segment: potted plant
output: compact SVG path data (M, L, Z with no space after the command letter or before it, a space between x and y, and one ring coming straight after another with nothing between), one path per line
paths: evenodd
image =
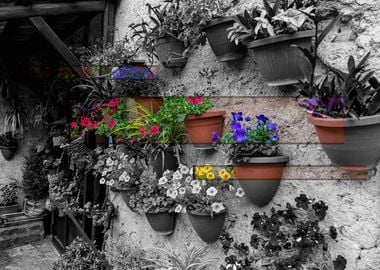
M171 198L176 200L177 204L175 208L175 212L180 213L186 209L191 223L198 236L205 242L210 243L217 241L222 231L227 212L227 208L224 203L228 199L232 184L226 179L221 182L221 178L212 171L212 167L208 165L201 169L206 172L199 179L193 180L193 171L181 163L177 171L166 171L159 180L159 184L163 185L166 190L166 194ZM172 179L172 181L168 183L168 179Z
M136 199L139 201L139 208L141 213L144 213L150 225L155 231L161 235L171 235L174 231L176 215L174 211L175 206L175 202L173 198L166 196L166 190L162 184L164 178L169 183L173 180L164 176L159 180L151 165L148 166L141 175L140 180L140 184L138 194Z
M368 52L357 65L354 59L351 55L348 60L347 73L332 67L330 67L334 75L326 75L318 84L316 81L310 82L306 81L301 86L301 94L308 97L299 101L300 105L305 108L308 114L308 122L314 125L318 136L324 150L333 163L347 168L351 170L364 170L376 167L380 159L380 148L378 135L380 131L380 84L377 79L373 77L374 71L364 72L365 64L369 56Z
M22 188L25 194L24 207L24 211L26 215L34 217L44 214L45 210L45 202L49 195L49 185L47 177L47 172L45 172L43 164L44 158L44 152L38 152L33 146L29 151L29 153L25 161L25 168L23 174L22 184Z
M245 11L243 16L237 15L238 22L228 29L231 42L242 42L247 44L248 48L253 50L255 60L264 79L269 86L278 86L294 84L298 83L302 79L310 77L311 71L310 67L306 59L300 51L291 46L294 44L303 48L310 49L312 38L315 34L315 28L313 20L309 16L315 9L312 2L294 1L277 0L272 7L267 0L263 0L265 9L261 9L256 7L251 12Z
M262 206L266 205L271 201L278 189L285 165L288 161L290 157L280 155L278 149L279 137L277 124L272 121L264 115L256 116L257 121L255 125L249 116L245 116L240 112L233 112L230 124L230 131L222 136L219 140L223 144L228 144L228 152L229 158L233 161L237 178L241 186L252 203ZM215 137L215 143L218 139L218 133Z
M18 190L18 185L16 181L11 181L13 182L3 185L0 186L0 215L11 213L16 213L18 210L17 198Z
M15 153L16 153L18 145L17 138L12 132L7 132L3 134L0 134L0 146L1 152L5 160L9 161L10 160L11 160Z
M184 44L184 41L179 38L180 33L184 32L183 24L180 18L181 9L178 3L168 3L164 6L158 5L159 6L154 6L147 4L149 16L151 20L151 24L144 21L137 24L131 24L130 27L133 32L132 38L137 37L142 40L142 44L152 62L155 56L157 57L165 68L181 68L185 66L187 62L187 58L185 55L185 51L188 44Z
M237 44L229 42L227 29L233 26L237 19L233 16L225 16L226 12L237 2L230 1L233 3L226 3L226 1L216 0L192 0L190 1L183 1L185 3L181 16L185 29L196 29L195 33L196 35L191 39L198 40L198 43L204 44L204 35L206 35L211 48L218 60L222 62L235 61L244 58L247 54L247 48L239 42Z

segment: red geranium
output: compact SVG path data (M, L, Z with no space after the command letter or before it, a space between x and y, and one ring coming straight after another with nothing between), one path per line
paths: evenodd
M87 128L88 124L91 123L91 119L90 118L85 116L81 116L80 121L80 126Z
M188 97L188 102L193 105L196 105L204 102L204 98L202 97Z
M73 129L77 127L77 123L75 122L71 122L69 125L71 129Z
M157 136L160 132L159 126L157 124L153 125L150 129L151 129L151 132L152 136Z
M113 129L116 125L116 123L115 119L111 119L107 124L107 125L109 129Z
M109 107L112 109L116 108L120 103L121 102L120 98L114 98L115 99L111 99L109 102Z
M140 127L139 130L140 136L144 138L146 136L146 132L144 128L142 127Z

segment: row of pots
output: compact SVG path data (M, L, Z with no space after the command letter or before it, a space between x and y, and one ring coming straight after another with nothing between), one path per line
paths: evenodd
M264 79L269 86L279 86L295 84L306 77L310 77L312 70L311 66L303 55L298 49L290 45L296 45L300 47L310 49L312 44L312 39L315 35L315 31L311 30L307 31L302 31L291 34L281 35L251 42L246 47L242 44L237 45L228 39L228 35L227 28L232 27L236 20L233 16L216 19L203 28L211 48L219 61L224 62L236 61L244 58L247 54L247 48L253 51L255 61ZM185 47L181 41L172 37L166 36L158 39L156 45L157 55L165 67L170 68L176 68L186 66L187 58L182 57L182 53L185 51Z

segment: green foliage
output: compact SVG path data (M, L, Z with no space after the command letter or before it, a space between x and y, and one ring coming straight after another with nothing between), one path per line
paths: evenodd
M90 246L83 238L77 237L66 249L65 253L62 254L60 260L53 265L53 270L70 270L74 269L79 270L101 270L104 262L104 259L102 255L96 253L92 250Z
M5 132L7 133L0 134L0 146L7 147L13 147L17 146L17 137L14 136L12 132Z
M0 186L0 205L6 206L9 205L15 204L17 201L18 185L16 181L12 181L11 183L4 185Z
M14 136L16 133L20 133L22 137L23 136L30 121L28 116L24 109L24 106L26 106L19 101L18 100L17 105L15 102L12 106L5 114L4 119L4 128L5 132L11 132Z
M25 160L25 168L23 174L22 187L24 192L27 197L31 199L36 201L48 198L48 190L49 186L47 178L47 173L44 169L43 163L44 159L43 157L43 153L39 153L32 147L29 151L29 153Z
M128 114L131 110L127 108L127 104L128 98L114 98L109 101L101 106L99 110L100 114L99 117L101 120L98 127L96 129L96 134L101 135L109 136L115 133L113 132L118 129L120 125L122 125L128 121Z

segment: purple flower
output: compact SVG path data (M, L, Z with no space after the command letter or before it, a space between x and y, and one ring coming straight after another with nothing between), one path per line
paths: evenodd
M242 127L240 122L235 121L234 120L230 126L231 130L235 131L241 129Z
M271 130L276 130L277 128L277 127L276 123L269 121L267 124L268 129Z
M236 140L236 141L238 144L243 143L247 141L248 141L249 138L248 137L245 130L241 129L239 129L235 131L233 136Z
M278 133L276 132L272 135L271 139L274 140L274 141L278 139Z
M245 119L245 121L249 122L250 120L251 122L251 117L250 116L246 116Z
M246 129L247 131L251 130L251 126L247 126Z
M317 107L319 102L317 97L315 96L314 96L308 100L308 102L311 106L316 107Z
M232 112L232 116L234 121L242 121L243 119L242 112Z
M214 131L212 133L213 137L212 138L212 142L213 144L217 144L219 139L219 135L218 132Z
M262 114L258 116L256 116L256 117L258 121L261 121L265 123L269 120L267 117Z

